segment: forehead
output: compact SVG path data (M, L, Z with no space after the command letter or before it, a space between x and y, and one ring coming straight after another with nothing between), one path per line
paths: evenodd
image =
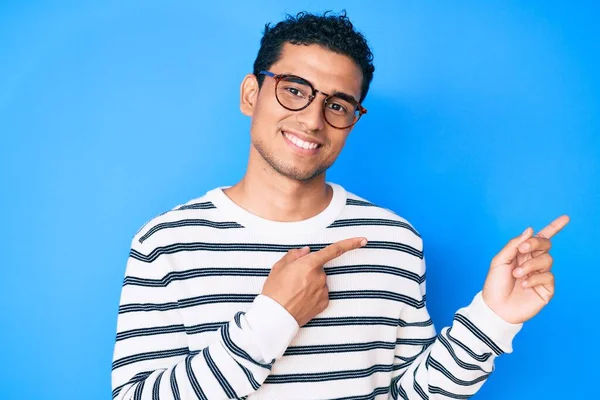
M317 45L295 45L286 42L282 48L281 56L277 62L271 66L270 70L275 73L285 73L297 75L310 81L319 90L327 93L342 92L353 95L356 99L360 99L362 78L362 72L356 63L347 56L336 53Z

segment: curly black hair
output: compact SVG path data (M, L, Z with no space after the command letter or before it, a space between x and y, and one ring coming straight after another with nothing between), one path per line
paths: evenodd
M343 11L337 15L327 12L321 15L313 14L306 12L301 12L294 16L288 14L285 19L274 26L266 24L260 47L253 68L253 72L258 78L260 87L265 77L257 74L261 71L267 70L280 59L283 45L287 43L298 45L309 45L316 44L336 53L350 57L362 70L363 78L361 89L361 103L366 96L374 73L373 55L363 35L355 30L345 11Z

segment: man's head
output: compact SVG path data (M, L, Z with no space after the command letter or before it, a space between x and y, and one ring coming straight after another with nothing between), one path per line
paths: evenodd
M253 144L251 157L260 157L280 174L299 181L306 181L320 174L330 167L338 156L355 121L365 111L360 104L367 94L373 74L372 54L363 36L355 30L346 15L318 15L301 13L294 17L290 16L274 26L266 25L259 52L254 64L254 73L245 77L241 89L241 109L243 113L252 117L251 135Z

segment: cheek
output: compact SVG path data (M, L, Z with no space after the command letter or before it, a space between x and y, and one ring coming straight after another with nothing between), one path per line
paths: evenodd
M337 154L342 150L344 146L349 133L350 132L333 132L327 137L331 138L329 140L329 146L334 153Z
M281 107L274 98L267 96L261 96L257 102L252 115L252 126L260 127L261 129L272 132L276 131L281 121L289 117L289 112Z

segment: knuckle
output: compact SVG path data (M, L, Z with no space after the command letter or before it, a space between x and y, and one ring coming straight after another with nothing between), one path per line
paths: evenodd
M321 303L319 303L315 309L315 316L323 312L327 307L327 306Z
M343 254L343 250L341 246L342 245L336 244L335 247L335 254L337 258Z
M307 287L311 286L311 283L313 280L310 275L304 275L301 282L302 283L302 287L306 288Z
M326 286L327 284L327 277L325 273L322 273L321 275L320 273L317 279L321 286Z
M284 254L283 257L280 258L279 262L287 262L294 254L294 250L290 250Z
M315 281L320 282L322 278L322 275L325 275L322 269L318 268L314 268L316 269L311 269L309 272L309 274L312 280Z
M271 271L269 272L269 276L270 275L276 272L280 269L281 269L282 263L281 259L280 261L278 261L271 267Z
M549 266L552 260L550 256L548 254L544 253L536 258L532 259L536 261L534 261L535 266L539 268Z
M553 257L546 253L540 257L540 265L543 267L547 267L551 266L553 262Z
M287 253L275 263L274 266L278 266L279 267L283 265L288 264L290 259L289 254L290 253Z

